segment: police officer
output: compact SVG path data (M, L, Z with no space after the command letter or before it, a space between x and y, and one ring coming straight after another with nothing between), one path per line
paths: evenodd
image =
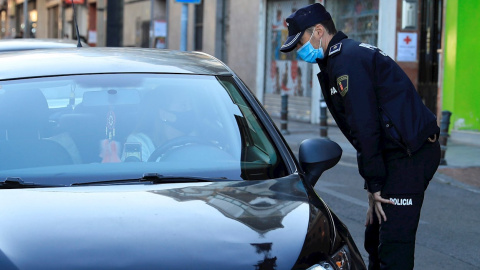
M413 269L414 259L415 238L425 191L439 164L440 158L440 146L437 139L439 131L435 115L426 108L410 80L398 64L379 49L374 46L349 39L343 32L337 31L330 15L321 4L317 3L298 9L286 19L288 30L288 38L279 51L286 53L296 49L297 55L305 61L318 64L321 71L318 75L323 95L328 108L340 129L357 151L358 171L365 180L365 187L368 192L369 208L367 212L365 236L365 247L369 255L369 269Z

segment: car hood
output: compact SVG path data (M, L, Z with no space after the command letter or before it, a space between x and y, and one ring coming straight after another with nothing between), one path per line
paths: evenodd
M231 182L146 185L123 185L30 189L0 190L0 269L68 269L87 268L106 269L113 268L161 269L211 268L213 264L217 269L259 269L270 264L271 269L291 269L300 254L307 233L310 204L299 176L276 180Z

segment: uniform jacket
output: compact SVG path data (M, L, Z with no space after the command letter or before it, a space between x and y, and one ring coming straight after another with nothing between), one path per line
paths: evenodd
M381 191L386 175L385 162L400 155L411 156L425 143L429 136L440 133L435 116L423 103L411 81L397 63L376 47L349 39L343 32L338 32L331 40L326 51L326 55L323 60L317 59L321 71L318 75L324 98L328 108L342 132L357 150L357 160L360 174L366 181L366 188L371 192Z

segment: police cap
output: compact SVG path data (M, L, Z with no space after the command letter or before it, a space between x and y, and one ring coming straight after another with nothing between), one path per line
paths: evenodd
M288 28L288 37L287 39L280 49L280 51L285 53L293 50L302 36L306 29L319 23L326 20L331 20L331 16L329 12L327 12L324 6L319 3L315 3L301 8L296 11L289 16L286 20Z

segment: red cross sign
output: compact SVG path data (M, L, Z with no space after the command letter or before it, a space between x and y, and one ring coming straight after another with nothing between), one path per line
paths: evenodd
M404 40L407 45L412 41L408 35L407 35L405 39Z

